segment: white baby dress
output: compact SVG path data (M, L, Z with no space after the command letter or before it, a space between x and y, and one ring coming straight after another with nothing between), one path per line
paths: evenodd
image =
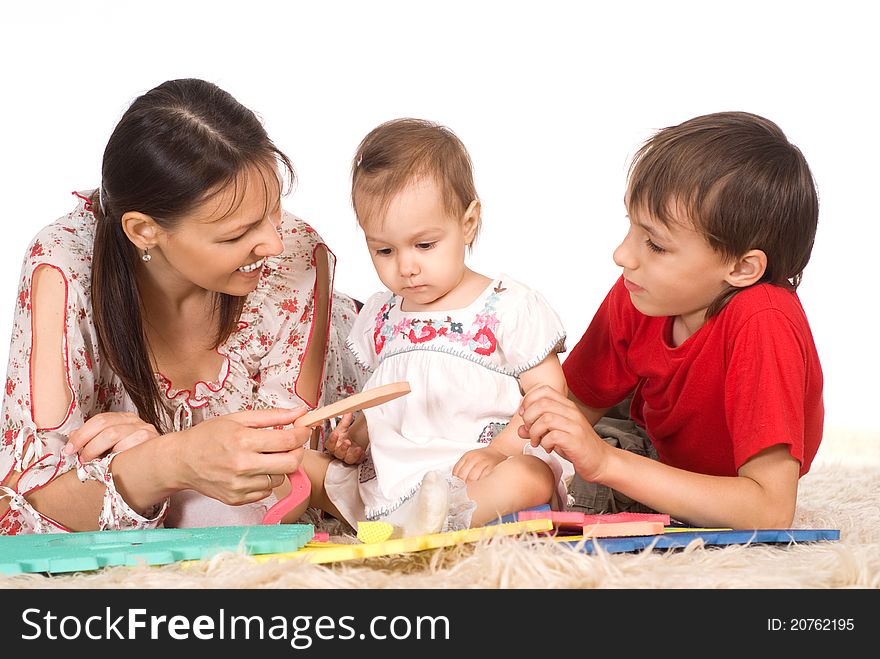
M426 473L433 471L450 472L464 452L487 445L516 413L522 397L517 376L541 362L551 353L564 351L565 333L562 322L541 294L504 275L497 278L466 308L448 311L402 311L401 298L387 291L371 295L356 319L346 345L370 374L365 389L403 380L410 383L412 393L364 412L371 441L365 461L354 466L335 459L330 465L324 482L328 496L349 524L386 518L415 495ZM571 464L556 455L526 445L524 450L548 462L557 477L557 497L563 504L566 500L566 486L573 472Z

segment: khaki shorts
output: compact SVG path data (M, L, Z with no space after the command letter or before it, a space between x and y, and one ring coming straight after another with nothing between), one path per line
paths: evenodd
M573 502L568 506L568 510L591 514L616 513L620 512L651 513L656 511L606 486L585 481L576 474L569 485L569 495ZM628 398L607 412L595 426L595 430L603 440L612 446L656 460L658 456L646 432L629 417L629 406L632 399Z

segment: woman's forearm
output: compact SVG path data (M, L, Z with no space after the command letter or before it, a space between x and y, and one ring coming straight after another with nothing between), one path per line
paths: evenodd
M178 472L182 462L180 456L176 455L179 444L177 440L178 434L173 433L166 435L162 435L117 454L111 463L111 471L116 489L128 505L141 515L146 513L176 492L187 488Z
M82 483L74 470L70 470L54 479L42 487L27 494L25 498L40 514L53 520L72 531L94 531L98 529L99 518L103 503L105 488L101 483L90 479Z
M181 487L175 482L176 474L173 455L173 440L168 436L162 436L117 454L111 462L110 468L116 490L132 510L146 517L153 509ZM37 511L72 531L97 531L105 493L105 485L95 480L80 481L75 470L70 470L30 493L25 498Z

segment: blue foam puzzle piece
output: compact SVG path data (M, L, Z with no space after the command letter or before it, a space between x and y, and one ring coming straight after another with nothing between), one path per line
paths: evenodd
M720 546L742 544L794 544L806 542L831 541L839 540L840 531L829 529L758 529L760 530L678 531L659 535L610 538L597 538L584 542L582 546L578 546L583 540L559 541L577 548L583 552L592 554L597 552L599 547L607 553L622 553L639 551L645 549L663 550L668 549L682 549L695 540L702 540L705 546Z
M95 570L108 566L161 565L183 560L205 559L226 551L260 554L279 553L297 551L314 537L314 526L307 524L243 526L86 532L40 535L0 536L0 573L15 574L35 572L56 573Z

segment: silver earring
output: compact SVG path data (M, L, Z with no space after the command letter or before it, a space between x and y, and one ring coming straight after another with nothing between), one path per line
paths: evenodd
M151 256L146 248L144 248L142 258L141 256L142 261L146 263L150 261L152 257Z

